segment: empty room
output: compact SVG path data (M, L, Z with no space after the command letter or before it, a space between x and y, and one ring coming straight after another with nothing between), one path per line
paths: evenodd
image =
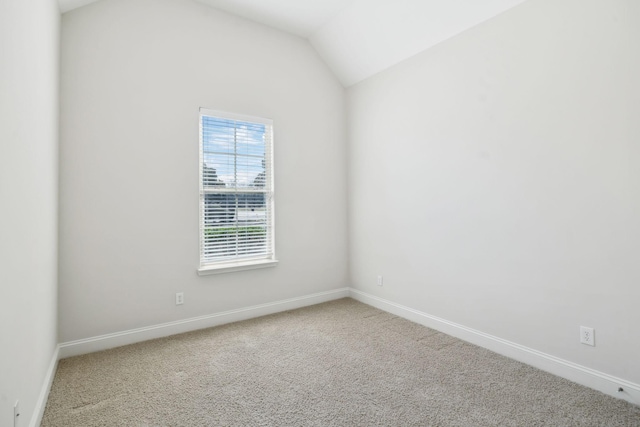
M0 427L207 426L640 426L640 1L631 0L0 0L0 290Z

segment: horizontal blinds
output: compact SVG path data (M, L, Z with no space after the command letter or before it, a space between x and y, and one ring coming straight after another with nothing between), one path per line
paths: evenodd
M263 119L251 120L224 113L200 112L200 265L205 266L234 261L270 259L274 258L273 221L273 189L272 156L273 134L271 121Z

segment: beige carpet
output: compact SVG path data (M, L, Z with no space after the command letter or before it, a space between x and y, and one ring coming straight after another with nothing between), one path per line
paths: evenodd
M42 423L45 427L140 426L625 426L640 426L640 408L562 379L350 299L337 301L256 319L137 344L60 361Z

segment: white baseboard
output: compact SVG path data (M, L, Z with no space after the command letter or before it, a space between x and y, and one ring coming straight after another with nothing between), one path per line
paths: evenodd
M59 344L59 359L108 349L134 343L220 325L303 307L350 296L348 287L290 299L233 310L187 319L99 336Z
M55 349L52 356L49 367L48 367L44 381L29 424L30 427L36 427L40 426L50 391L56 371L59 358L59 352L60 346L58 345Z
M474 344L569 380L604 393L611 396L625 400L636 405L640 404L640 385L577 364L503 339L425 313L349 287L350 296L354 299L377 308ZM621 386L624 392L617 391Z

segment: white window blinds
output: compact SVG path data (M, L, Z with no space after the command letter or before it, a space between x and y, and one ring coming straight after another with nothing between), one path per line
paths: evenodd
M271 260L275 258L274 244L273 195L273 128L271 120L240 116L232 114L200 109L200 267L214 267L232 263Z

